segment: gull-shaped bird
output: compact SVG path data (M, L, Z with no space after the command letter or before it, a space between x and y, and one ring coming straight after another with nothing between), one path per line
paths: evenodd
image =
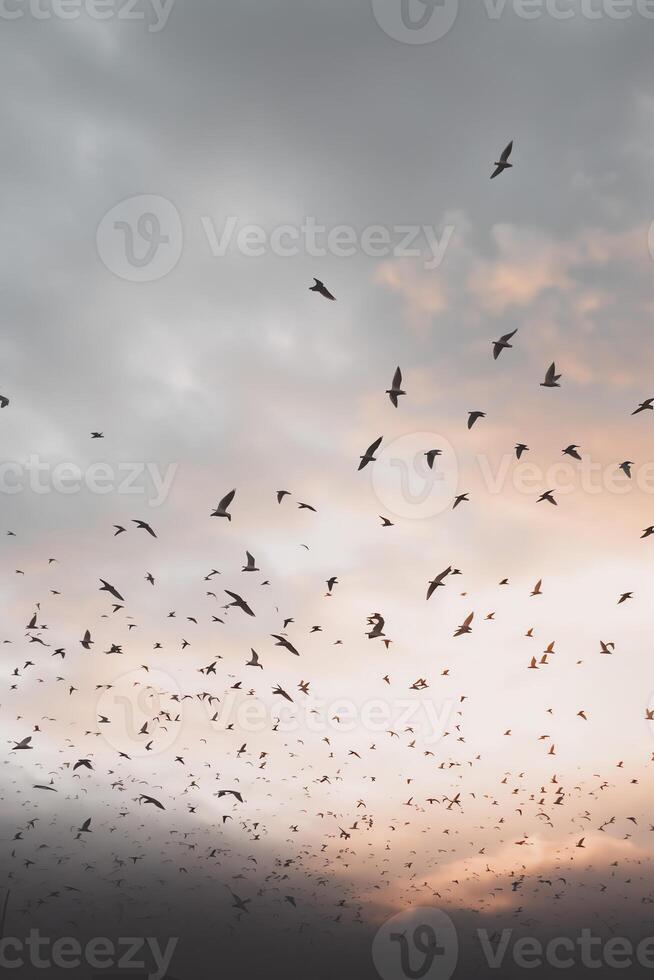
M495 169L490 178L494 179L506 170L512 168L513 164L508 161L513 149L513 141L511 141L503 151L500 157L500 160L495 162Z
M512 348L513 346L509 342L517 332L517 327L515 330L502 336L499 340L492 342L493 346L493 357L496 361L503 349Z
M389 396L391 402L397 409L398 405L398 397L405 395L407 394L402 388L402 373L400 367L398 366L393 378L391 389L387 390L386 392Z

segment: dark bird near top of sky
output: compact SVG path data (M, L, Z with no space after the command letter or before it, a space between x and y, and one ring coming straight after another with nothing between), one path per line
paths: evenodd
M509 342L517 332L517 327L515 330L502 336L499 340L492 342L493 346L493 355L494 359L498 358L503 349L512 348L513 345L509 343Z
M494 171L491 175L491 179L495 178L505 170L513 167L513 164L508 162L513 149L513 141L511 141L505 148L502 153L499 161L496 161L494 165L496 169Z
M557 502L553 496L554 490L548 490L539 497L537 502L546 501L556 506Z
M631 467L634 465L632 461L626 461L620 464L619 469L623 471L628 478L631 479Z
M323 282L318 279L314 277L314 285L308 288L313 291L318 293L328 300L335 300L335 296L326 288Z
M277 498L277 503L281 503L284 497L291 494L290 493L289 491L281 490L276 492Z
M104 438L104 433L102 432L92 432L91 434L91 438L94 439L100 439Z
M577 460L581 460L581 457L578 451L580 447L576 445L572 444L562 450L562 453L568 455L573 458Z
M467 425L469 430L470 430L478 419L486 417L486 413L481 411L470 411Z
M392 383L391 389L387 390L386 392L389 396L391 402L397 409L398 405L398 397L405 395L407 394L402 388L402 373L399 365L395 372Z
M430 470L433 469L434 462L437 456L442 455L442 451L438 449L433 449L428 451L424 454L427 460L427 463Z
M519 460L524 452L529 451L529 447L526 445L521 443L517 443L515 447L516 456L518 460Z
M225 517L231 522L232 517L227 510L234 498L236 490L232 490L221 499L215 511L210 515L213 517Z
M361 462L360 463L358 469L360 471L371 462L375 462L374 454L381 444L383 437L380 437L369 446L364 455L360 457Z

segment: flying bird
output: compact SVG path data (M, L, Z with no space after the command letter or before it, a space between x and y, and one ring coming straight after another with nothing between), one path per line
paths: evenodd
M513 338L517 332L517 327L515 330L502 336L499 340L492 342L493 348L493 357L496 361L502 351L503 350L514 346L508 342Z
M360 471L370 463L376 461L374 454L380 446L382 441L383 437L380 437L369 446L364 455L360 457L361 461L357 470Z
M215 511L210 515L213 517L225 517L230 522L232 518L232 515L228 513L227 509L233 501L236 491L237 490L232 490L221 499Z
M310 291L313 291L320 294L326 299L334 301L335 297L325 286L323 282L318 279L314 278L314 285L309 287Z
M561 375L555 373L556 371L555 363L552 363L546 373L544 382L541 382L540 386L549 388L560 387L559 382Z
M495 170L491 175L491 179L494 179L506 170L511 168L514 166L509 161L509 159L513 149L513 141L511 141L502 152L500 159L494 163Z
M398 366L394 375L391 388L386 391L392 404L397 408L398 406L398 397L406 395L406 393L402 388L402 373L400 367Z

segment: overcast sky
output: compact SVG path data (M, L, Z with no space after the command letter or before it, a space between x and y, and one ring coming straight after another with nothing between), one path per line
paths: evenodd
M356 919L370 929L413 902L490 916L499 930L521 905L529 916L543 914L541 886L512 896L510 876L569 873L574 883L552 921L588 907L587 926L640 907L652 890L648 860L650 731L652 554L641 534L654 520L653 418L632 411L654 393L651 334L654 220L650 10L646 3L473 4L407 5L415 29L402 24L400 0L216 4L205 0L109 5L100 21L95 7L7 1L0 12L3 214L1 244L0 410L0 638L3 644L0 729L7 746L1 830L19 904L53 889L54 855L83 877L73 827L92 814L99 830L86 848L103 883L127 854L155 855L171 858L170 829L185 829L196 846L184 900L209 893L238 941L230 888L297 931L265 875L292 858L287 888L332 930L339 895L348 900L346 942L366 961ZM111 691L128 700L148 682L177 719L149 753ZM53 857L11 839L36 814ZM425 604L426 584L449 565L463 571ZM199 858L217 845L227 849L218 885ZM283 705L277 685L293 693L290 731L271 732ZM366 638L366 617L381 613L390 647ZM226 588L246 597L257 617L223 609ZM127 904L139 905L139 866L124 871ZM513 169L489 182L495 160L511 139ZM406 393L395 410L385 393L399 364ZM261 705L265 720L254 730L238 711L247 700ZM221 497L235 487L231 521L209 517ZM142 812L132 800L149 788L167 810ZM273 645L285 619L301 660ZM357 473L359 456L382 435L378 462ZM99 580L111 582L127 601L115 614ZM515 329L512 348L493 361L491 342ZM540 387L552 360L563 377L560 390ZM391 714L377 730L366 713L373 700ZM246 806L213 794L237 781ZM37 602L43 643L25 636ZM32 732L36 751L10 754L10 746ZM36 797L31 787L52 777L60 792ZM554 641L554 653L537 674L526 669ZM96 768L72 775L69 766L92 753ZM114 911L115 893L98 885L97 903ZM566 806L553 807L553 775L566 790ZM228 702L234 729L209 720ZM473 610L473 633L454 639L453 632ZM430 473L422 454L438 447L443 453ZM337 302L308 290L317 276ZM247 548L261 572L242 574ZM254 647L265 670L244 669ZM91 654L78 644L87 628L95 637ZM599 886L620 865L605 901ZM600 641L616 643L613 656L600 655ZM130 814L110 839L123 803ZM553 488L558 507L536 500ZM158 540L130 522L149 521ZM469 431L468 412L487 413ZM216 677L197 673L217 659ZM446 808L457 791L464 810ZM582 462L561 452L579 445ZM631 481L617 467L632 460ZM350 840L337 837L359 819ZM518 464L514 445L530 447ZM471 497L452 511L456 493Z

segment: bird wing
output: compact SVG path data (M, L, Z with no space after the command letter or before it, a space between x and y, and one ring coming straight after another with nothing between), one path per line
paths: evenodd
M235 496L236 490L232 490L221 499L218 505L218 509L223 510L227 508L231 503Z

